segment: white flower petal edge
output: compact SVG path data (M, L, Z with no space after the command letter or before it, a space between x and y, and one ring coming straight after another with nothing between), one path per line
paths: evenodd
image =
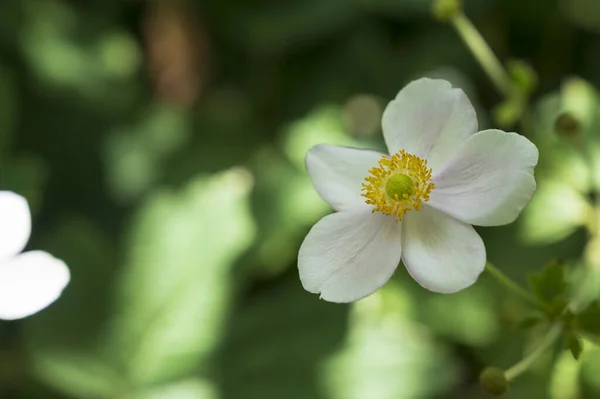
M4 259L11 257L21 252L28 242L31 232L31 217L28 204L24 197L9 191L0 191L0 262Z
M312 147L309 151L306 158L307 169L315 188L321 197L336 210L346 210L358 207L366 207L365 198L361 196L361 189L369 170L375 166L384 154L374 151L322 144Z
M493 226L507 224L513 222L531 198L535 190L534 168L538 161L538 150L528 139L515 133L508 133L498 130L486 130L475 134L469 138L442 171L432 177L435 187L430 196L429 205L438 209L466 223L484 226Z
M0 263L0 319L13 320L29 316L45 308L59 297L70 279L70 273L65 263L42 251L29 251L16 256L10 259Z
M428 160L428 166L434 170L441 168L462 145L467 138L478 130L478 124L475 111L470 101L461 89L453 88L450 83L444 80L436 80L423 78L407 84L388 105L385 110L382 119L382 126L384 137L389 151L392 155L402 149L421 158Z
M342 303L355 301L371 294L384 285L393 274L401 259L401 229L394 219L381 214L372 214L368 208L352 211L335 213L324 217L310 230L299 251L298 264L301 282L307 291L321 294L321 298L327 301Z
M486 261L486 251L482 240L472 226L461 222L435 209L425 206L421 211L408 213L403 222L403 253L402 258L407 269L413 278L426 289L440 293L453 293L461 290L473 284L484 269Z

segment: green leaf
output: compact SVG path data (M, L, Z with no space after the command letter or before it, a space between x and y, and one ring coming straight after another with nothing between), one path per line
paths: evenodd
M596 336L600 336L600 305L598 301L592 302L578 314L576 316L572 323L574 328L583 332L591 334Z
M168 383L163 385L149 387L141 390L132 395L126 397L126 399L163 399L167 398L182 399L215 399L219 397L216 387L210 382L211 381L193 378Z
M516 328L522 330L526 330L532 328L541 324L545 322L547 320L546 319L540 316L531 316L524 318L522 321L517 324Z
M129 242L127 261L120 280L116 314L105 347L125 368L134 387L163 382L167 380L186 377L197 370L220 342L228 309L232 283L231 270L235 261L253 240L254 226L247 201L252 177L245 170L233 170L210 178L196 178L180 191L156 193L142 209L135 219Z
M126 384L119 374L97 356L88 353L56 351L34 351L33 355L35 376L46 384L61 392L76 398L104 398L119 397L120 392L124 390Z
M548 263L539 273L533 273L529 275L529 282L536 297L541 301L551 306L553 310L553 314L557 314L561 312L567 302L562 298L566 292L567 286L565 279L563 265L556 261Z
M568 333L565 337L565 339L564 343L565 349L569 350L573 356L575 360L579 360L580 355L583 349L583 348L581 340L571 333Z
M538 182L536 194L523 212L521 220L521 235L526 242L538 245L545 245L560 241L568 237L578 228L589 222L591 206L583 194L570 184L556 178L552 179L546 179Z

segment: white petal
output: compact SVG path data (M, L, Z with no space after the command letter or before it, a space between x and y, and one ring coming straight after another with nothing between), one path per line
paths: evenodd
M455 155L452 161L440 172L434 175L432 179L435 185L428 204L451 215L464 222L475 225L488 226L502 225L513 222L531 198L535 190L534 168L538 160L538 151L535 145L526 138L515 133L507 133L497 130L487 130L474 134Z
M436 171L446 163L469 136L476 132L478 124L475 111L470 101L461 89L453 88L450 83L444 80L435 80L423 78L410 83L402 89L394 100L389 103L383 115L382 126L385 139L390 153L395 153L402 149L427 160L429 167Z
M31 231L31 217L27 201L24 197L9 191L0 191L0 260L16 255L25 247L29 239Z
M378 165L378 161L384 154L374 151L322 144L312 147L309 151L306 158L307 170L316 189L320 196L336 210L347 210L359 206L366 206L365 198L361 196L362 185L369 174L369 170Z
M405 217L403 223L403 261L409 272L416 281L428 290L441 293L453 293L463 289L474 283L484 268L486 260L486 251L482 240L472 226L456 220L442 212L427 206L416 212L409 212Z
M299 251L298 264L301 282L307 291L321 294L322 299L332 302L350 302L360 299L373 293L388 281L399 264L401 256L401 227L392 218L379 213L372 213L367 209L330 214L324 217L310 230Z
M29 316L45 308L58 298L70 279L69 270L64 262L43 251L29 251L21 254L0 263L0 319L12 320Z

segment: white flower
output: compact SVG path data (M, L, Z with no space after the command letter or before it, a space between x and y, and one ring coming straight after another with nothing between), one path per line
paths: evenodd
M479 131L474 108L463 91L442 80L420 79L407 85L387 107L383 115L382 125L384 137L391 156L372 151L321 144L311 148L306 159L308 172L317 191L337 212L324 217L311 229L300 248L298 263L301 282L307 291L321 294L322 299L333 302L351 302L371 294L388 281L401 260L415 280L429 290L441 293L452 293L472 285L484 269L486 258L485 247L480 237L471 225L494 226L513 222L535 192L534 168L538 160L538 150L528 139L515 133L508 133L498 130Z
M29 316L45 308L58 298L70 279L70 273L65 263L42 251L31 251L21 253L29 239L31 231L31 217L27 201L21 196L9 191L0 191L0 319L12 320Z

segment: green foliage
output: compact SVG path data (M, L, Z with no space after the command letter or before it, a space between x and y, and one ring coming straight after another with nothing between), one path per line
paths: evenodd
M527 330L537 326L546 322L547 321L544 317L538 316L530 316L521 320L517 325L517 329L523 330Z
M564 345L565 349L569 350L575 360L579 360L581 354L583 350L583 347L581 339L571 333L566 333L564 340Z
M247 248L253 237L254 227L249 212L247 200L251 182L248 173L243 170L231 170L215 177L194 179L180 192L160 192L140 210L130 235L127 262L120 279L114 319L111 323L105 345L110 354L125 368L127 377L135 386L154 383L193 373L219 342L229 306L231 291L229 276L234 260Z
M98 354L87 354L63 352L51 352L37 351L33 359L35 372L43 382L57 390L75 398L106 397L117 397L127 390L127 382L110 364L103 362Z
M550 320L536 316L527 318L521 304L508 300L483 277L474 287L454 295L436 295L420 288L401 267L383 291L352 306L330 305L303 291L296 272L297 249L310 225L331 210L316 193L305 170L304 155L310 146L323 142L383 150L380 122L384 106L408 80L424 76L442 77L465 89L477 110L481 129L515 124L528 106L534 126L531 131L515 126L516 131L526 133L540 148L540 165L536 168L537 194L515 224L480 230L489 258L513 276L520 276L553 258L575 258L581 255L590 213L588 194L598 185L600 115L596 83L600 78L596 36L585 31L597 29L594 0L561 1L541 7L521 1L464 0L464 10L502 61L516 54L528 62L505 63L520 95L502 99L449 24L440 24L431 17L432 1L410 0L179 1L65 0L1 0L0 5L0 190L11 189L28 197L35 217L31 247L46 250L69 263L73 279L56 304L24 321L0 323L0 397L14 399L273 399L381 399L462 397L483 363L509 365L522 354L526 334L512 329L514 319L530 330ZM558 270L548 267L532 278L535 293L569 329L573 356L586 345L574 382L582 399L595 398L600 389L593 344L599 334L597 302L576 315L562 311L567 296ZM562 399L576 395L548 395L543 362L538 372L525 375L510 388L513 397ZM595 166L591 167L571 137L555 132L561 115L570 115ZM165 87L193 88L198 81L199 99L193 106L182 106L164 94ZM149 15L155 3L183 7L180 13L159 12L164 24L152 32ZM586 290L586 303L597 298L597 279L585 278L569 295ZM356 128L355 120L362 118L373 122L369 129ZM166 56L156 58L156 44L166 43ZM355 98L368 99L368 106L353 106ZM576 70L585 78L564 79Z
M535 296L543 303L549 306L550 316L558 316L563 310L567 304L566 299L567 284L565 277L564 267L562 263L557 261L552 261L545 266L540 272L529 274L529 282Z
M594 301L589 304L580 312L576 316L572 323L573 327L577 330L585 334L589 334L596 337L600 337L600 301Z

